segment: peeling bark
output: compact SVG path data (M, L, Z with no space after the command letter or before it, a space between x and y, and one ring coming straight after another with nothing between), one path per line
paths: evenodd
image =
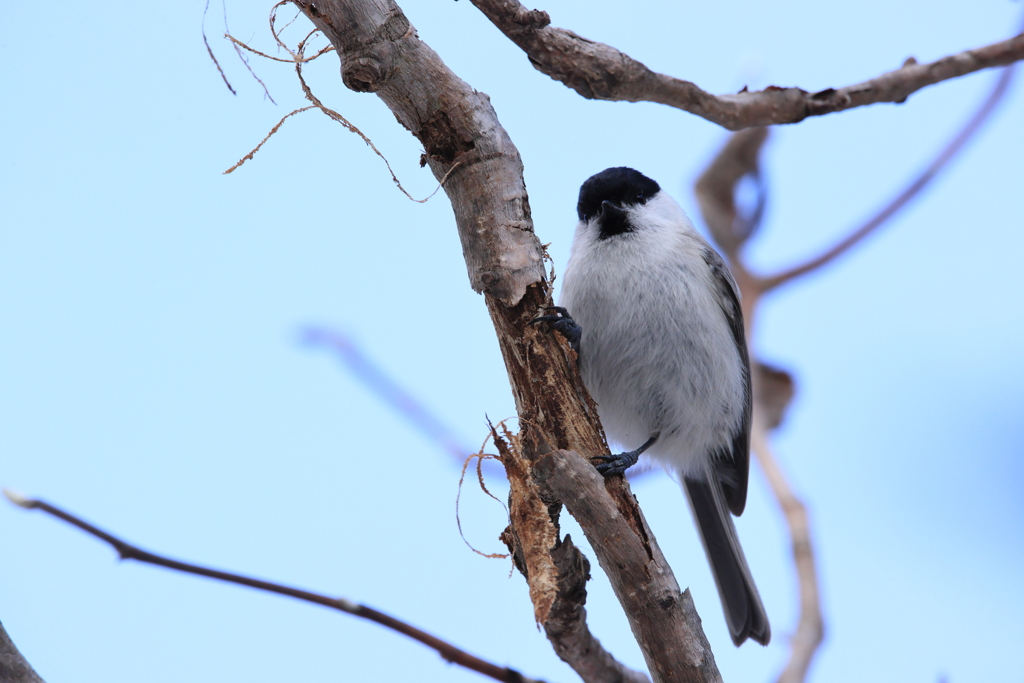
M537 461L535 469L543 483L551 489L580 524L591 543L629 620L632 631L642 649L652 677L656 681L721 681L710 645L705 637L689 591L681 591L638 506L619 512L619 502L605 485L606 481L590 463L571 451L557 450Z

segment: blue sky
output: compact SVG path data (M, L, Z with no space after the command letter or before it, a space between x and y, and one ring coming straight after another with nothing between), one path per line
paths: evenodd
M148 549L358 600L406 619L483 657L556 682L576 680L534 627L525 585L504 560L486 560L466 549L455 526L454 503L459 472L448 456L372 395L326 351L301 344L301 328L314 323L343 329L474 449L486 436L485 420L515 413L483 300L470 291L449 205L442 192L424 205L408 202L364 143L314 110L289 119L251 163L223 176L285 113L305 104L288 65L251 60L279 104L270 104L220 35L224 20L219 5L206 17L207 34L238 95L225 89L201 41L202 2L141 5L57 3L41 18L26 5L11 5L0 36L4 61L0 174L0 484L60 504ZM760 356L795 373L799 392L775 449L812 514L824 593L828 636L810 680L1022 681L1018 658L1024 551L1024 313L1021 290L1024 89L1019 81L989 125L944 175L881 233L834 266L772 296L759 313L755 345ZM94 681L480 680L413 643L370 624L290 601L116 560L111 550L52 520L0 504L0 620L46 680ZM544 6L556 24L616 46L653 67L721 93L774 84L816 89L856 83L898 66L911 54L922 62L1008 37L1019 22L1020 2L648 4L625 13L616 2ZM536 229L561 270L567 260L579 183L606 166L631 165L658 180L697 219L691 185L727 134L703 120L657 105L587 101L541 74L466 1L402 4L421 35L463 79L487 94L523 156ZM776 129L764 154L771 202L750 260L766 272L814 254L866 218L928 161L971 112L996 77L988 71L924 90L900 106L879 105ZM772 645L732 647L686 504L669 478L649 475L633 486L681 584L690 587L726 681L768 680L782 665L795 619L794 581L782 519L756 467L739 532L773 623ZM336 57L328 55L305 70L318 96L371 136L414 197L429 195L437 183L418 163L420 147L375 97L348 92L339 81ZM596 635L621 659L639 668L643 660L596 564L588 610ZM501 507L469 488L463 494L462 526L475 546L494 553L505 521ZM230 3L226 14L234 35L270 51L265 6Z

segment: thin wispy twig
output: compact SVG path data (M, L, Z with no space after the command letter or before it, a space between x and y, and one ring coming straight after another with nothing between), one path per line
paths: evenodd
M315 604L363 618L393 630L435 650L447 661L467 668L504 683L543 683L525 677L517 671L481 659L401 620L372 608L344 598L332 597L272 582L176 560L138 548L62 509L40 500L32 499L4 489L5 496L14 504L25 509L36 509L55 517L112 546L122 560L132 560L276 594Z

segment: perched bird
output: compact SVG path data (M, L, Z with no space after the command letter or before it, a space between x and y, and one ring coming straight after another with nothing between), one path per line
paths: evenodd
M686 493L717 585L731 637L737 646L749 638L766 645L770 638L769 622L740 545L731 516L743 513L747 492L751 414L751 378L738 289L723 260L693 226L678 204L653 180L630 168L617 166L594 175L581 186L577 208L579 218L557 308L539 319L563 333L578 352L582 378L597 404L601 421L610 439L634 451L598 457L598 470L607 475L622 473L643 454L678 476Z

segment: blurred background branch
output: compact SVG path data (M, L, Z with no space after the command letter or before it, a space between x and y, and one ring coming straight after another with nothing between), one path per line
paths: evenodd
M474 450L467 447L441 419L366 354L351 336L337 329L310 326L302 330L302 338L305 343L330 350L363 385L382 400L401 417L417 429L432 442L451 456L456 464L461 465Z
M883 225L920 193L966 145L983 126L1009 89L1016 70L1016 64L1002 69L995 81L993 88L974 114L926 168L886 205L867 221L834 246L817 257L773 275L760 278L759 287L762 292L766 292L825 266L845 253Z

